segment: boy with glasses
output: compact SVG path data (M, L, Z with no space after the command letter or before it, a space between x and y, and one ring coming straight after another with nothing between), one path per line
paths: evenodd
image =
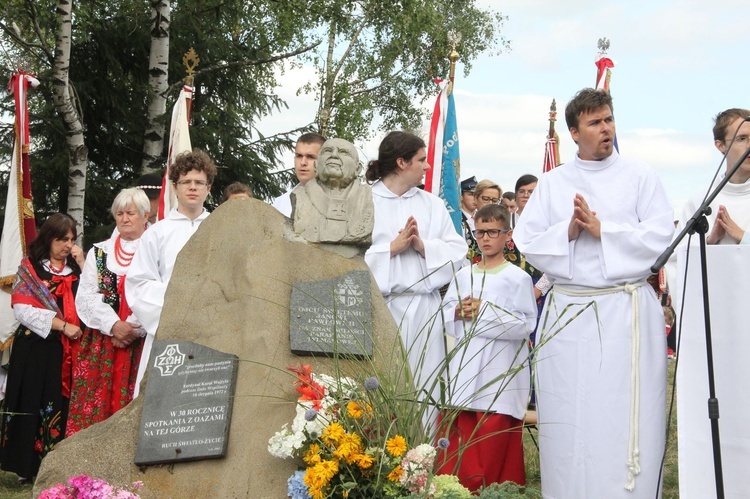
M509 480L521 484L526 482L523 457L522 428L530 386L529 369L521 367L529 356L527 340L536 323L537 311L531 276L505 260L503 250L512 235L507 208L497 204L489 204L479 209L475 215L476 230L474 234L482 252L482 259L478 264L459 270L445 295L442 308L447 334L456 338L456 346L449 356L449 376L448 400L451 407L462 408L453 421L443 420L448 427L443 427L451 443L444 455L440 473L456 473L463 485L473 491L482 486Z
M196 149L177 157L169 175L174 187L177 200L177 207L169 212L166 217L149 228L140 239L140 243L131 263L125 283L125 291L128 303L139 322L147 332L134 393L134 398L138 395L140 383L145 373L151 348L157 330L164 301L164 296L179 252L209 214L203 206L217 172L216 167L211 159L205 152Z

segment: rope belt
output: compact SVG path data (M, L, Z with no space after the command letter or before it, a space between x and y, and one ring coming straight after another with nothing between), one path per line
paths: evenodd
M631 355L631 402L627 465L628 469L628 478L625 487L629 492L635 489L635 477L640 473L639 454L639 436L640 374L639 369L640 347L640 321L638 293L638 288L647 284L646 280L634 283L606 288L588 289L574 289L559 285L553 286L553 292L573 297L586 297L599 296L622 292L628 293L632 296Z

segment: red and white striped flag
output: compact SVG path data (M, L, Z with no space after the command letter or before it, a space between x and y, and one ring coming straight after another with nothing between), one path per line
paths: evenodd
M169 175L172 166L177 156L182 153L191 151L192 149L189 131L190 113L192 101L193 88L184 84L173 110L170 128L170 134L167 163L167 167L162 182L157 220L162 220L168 214L171 209L176 207L177 203L172 184L169 179Z
M596 86L595 89L602 90L609 92L611 73L610 69L615 67L615 64L613 60L607 57L607 55L603 53L599 53L594 61L597 68Z
M559 157L558 142L559 138L556 132L553 137L548 139L546 143L544 160L543 167L543 173L549 172L560 164Z
M560 164L559 141L559 137L555 129L556 115L556 102L554 98L550 106L549 117L549 126L543 164L543 173L550 171Z
M615 68L615 62L611 59L607 57L606 52L602 51L597 56L595 60L595 64L597 68L596 87L597 90L602 90L608 93L610 93L611 68ZM614 147L619 152L619 142L615 133L614 142ZM606 46L608 49L608 41Z
M3 288L0 292L0 350L4 350L10 343L10 339L18 325L11 310L10 291L21 260L27 253L27 246L36 236L35 220L29 163L29 147L30 141L28 117L27 88L39 86L39 82L34 76L20 72L12 76L8 89L14 96L15 106L15 131L2 236L0 243L0 284Z
M436 100L431 121L430 132L428 140L427 160L431 167L425 174L425 191L439 195L442 175L442 163L444 135L448 104L448 88L449 82L438 79L433 80L440 88L440 92Z

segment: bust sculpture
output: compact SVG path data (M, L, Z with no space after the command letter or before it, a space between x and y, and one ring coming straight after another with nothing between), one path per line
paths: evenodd
M334 138L326 141L322 146L315 164L317 175L303 186L299 186L292 191L291 196L293 208L292 216L294 232L308 241L318 243L339 243L362 246L370 245L374 221L374 208L370 186L359 181L358 177L361 167L356 149L353 144L343 139Z

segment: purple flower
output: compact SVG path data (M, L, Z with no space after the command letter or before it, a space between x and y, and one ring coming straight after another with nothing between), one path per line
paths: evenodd
M440 438L438 441L438 447L443 450L447 449L450 445L450 443L449 439L445 438Z
M312 408L308 409L307 409L304 415L305 420L308 421L313 421L316 419L318 412L316 409Z
M374 377L368 377L364 382L364 386L366 390L370 391L374 391L378 389L379 385L378 380Z

